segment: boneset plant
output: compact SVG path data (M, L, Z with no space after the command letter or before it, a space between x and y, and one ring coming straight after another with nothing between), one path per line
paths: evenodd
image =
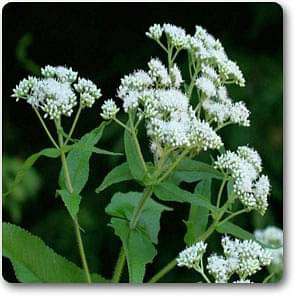
M249 283L252 275L267 265L270 273L265 279L266 283L276 274L282 271L282 239L276 237L280 242L274 244L267 237L272 234L256 231L254 235L231 222L236 216L255 210L263 216L268 207L268 196L270 192L269 178L262 173L262 163L259 154L249 146L240 146L234 151L226 150L221 136L223 128L230 125L250 126L249 117L250 113L243 102L230 99L226 86L230 84L245 86L245 79L237 64L229 59L221 43L200 26L196 26L194 35L187 34L184 29L170 24L150 26L146 35L159 45L166 54L166 65L159 58L151 58L146 70L137 70L123 77L116 96L122 103L122 108L127 117L125 124L117 117L120 109L112 98L103 102L101 115L104 120L100 126L78 140L73 140L72 135L82 109L89 107L102 95L100 91L91 81L77 78L77 73L63 67L44 67L41 79L30 77L20 82L14 91L14 98L26 100L36 112L54 147L40 152L37 156L61 157L62 167L57 194L62 198L74 222L84 273L87 281L106 281L98 275L91 279L82 244L77 216L81 199L80 194L88 179L89 159L93 152L111 155L119 155L94 147L101 137L104 127L114 121L124 129L124 144L126 161L110 171L95 192L99 193L117 183L132 180L142 186L143 192L132 191L114 194L105 211L111 216L110 225L122 243L111 281L115 283L120 281L126 262L130 283L143 283L147 264L151 263L157 253L155 246L158 242L161 215L165 210L173 210L160 202L180 202L190 206L189 213L185 221L186 231L184 238L187 247L178 254L174 253L174 259L149 280L155 283L177 266L192 269L199 273L199 280L220 283L230 282ZM10 258L21 281L28 280L17 263L28 266L11 247L9 237L26 233L10 224L5 224L4 247L6 256ZM207 240L215 231L224 235L220 241L225 255L217 255L214 250L206 260L205 255L209 248ZM140 145L140 132L144 127L153 159L145 162L144 151ZM79 108L70 131L66 134L61 121L63 115L70 116L79 101ZM51 135L39 111L54 122L59 141ZM184 79L177 61L178 55L185 58L189 76ZM195 188L193 193L182 188L182 182L195 183ZM219 190L215 200L212 196L212 181L218 182ZM209 152L212 162L199 161L199 154ZM75 281L65 275L51 281ZM83 280L80 268L76 280ZM38 267L31 263L37 272Z

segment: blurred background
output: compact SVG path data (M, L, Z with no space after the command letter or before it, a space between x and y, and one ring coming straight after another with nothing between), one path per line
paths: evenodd
M226 148L234 149L239 145L247 144L257 149L263 158L264 171L270 178L272 189L269 208L265 216L261 217L254 213L242 216L236 221L249 231L271 224L283 228L283 135L282 46L282 11L280 5L273 3L146 3L50 4L11 3L6 5L3 11L3 69L2 73L3 101L3 192L7 191L23 161L32 154L50 145L31 107L23 103L17 103L10 97L12 90L19 81L31 74L38 75L41 66L48 64L70 66L82 76L94 81L101 87L104 98L114 97L120 82L120 78L138 68L145 68L150 58L158 56L164 61L163 54L153 41L145 37L148 27L154 23L172 23L185 28L190 34L197 23L221 40L230 59L237 61L246 78L246 88L230 88L232 99L245 101L251 113L251 128L233 126L222 130ZM72 223L61 200L55 197L60 161L44 158L38 161L26 176L24 181L3 202L3 220L20 225L41 238L58 253L80 265ZM112 275L112 268L116 261L121 243L108 225L109 218L103 211L116 191L137 191L142 188L133 183L118 184L99 194L93 192L110 169L124 161L125 157L108 157L94 155L91 160L90 178L82 194L83 198L79 218L80 223L86 232L83 236L91 272L98 272L109 279ZM185 232L184 220L188 214L188 206L170 204L175 211L163 213L157 255L152 265L147 267L146 281L152 276L184 247L183 237ZM84 111L75 134L79 137L102 122L99 115L102 99L92 108ZM105 132L100 147L118 152L123 151L122 135L123 130L112 124ZM199 280L198 275L184 268L176 268L161 280L165 282L195 282ZM17 282L10 261L3 259L3 277L10 282ZM218 252L220 240L217 234L210 238L210 249ZM145 156L150 159L147 140L141 136ZM185 56L178 55L178 64L184 67ZM261 271L253 281L260 280L267 275ZM193 189L193 185L185 185L187 189ZM125 272L123 281L128 280ZM67 127L69 120L64 120Z

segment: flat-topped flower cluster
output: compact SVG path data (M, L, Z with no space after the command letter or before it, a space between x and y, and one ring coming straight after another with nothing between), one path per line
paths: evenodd
M242 241L238 239L231 239L227 236L224 236L221 241L224 255L211 254L207 259L207 264L206 268L208 272L214 279L214 283L227 283L234 274L238 275L239 280L233 281L233 283L252 283L248 278L256 273L264 267L270 265L273 258L272 253L269 249L265 249L258 243L252 240L246 240ZM188 268L192 268L204 275L205 272L202 259L208 245L202 241L199 242L191 246L180 252L177 261L177 265L181 267L184 266Z
M20 82L13 91L12 97L15 97L17 101L20 99L24 99L36 109L39 109L44 112L44 118L48 117L51 119L59 119L62 115L71 116L74 108L78 103L78 99L82 107L90 107L94 104L95 100L101 97L101 91L92 81L82 78L77 78L78 73L69 68L60 66L56 67L46 66L41 69L41 77L39 78L30 76L26 79L21 80Z
M234 191L237 196L244 205L251 210L253 209L258 211L262 216L268 207L268 203L267 199L270 192L270 185L268 177L265 175L261 175L262 169L261 158L257 152L251 148L246 146L239 146L236 152L228 151L218 157L214 164L216 168L220 169L233 178L233 185Z

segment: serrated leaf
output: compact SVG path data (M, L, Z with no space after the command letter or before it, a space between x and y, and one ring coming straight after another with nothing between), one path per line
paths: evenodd
M166 201L172 201L184 203L188 203L192 204L196 206L199 206L207 208L211 210L215 210L217 208L216 207L209 203L208 199L201 195L196 195L182 189L173 183L169 182L164 182L156 186L154 186L153 191L156 196L161 200Z
M2 195L5 197L11 193L15 188L23 179L26 174L26 173L42 155L43 156L50 158L56 158L60 156L60 152L58 149L54 148L45 148L39 152L32 155L26 159L21 168L17 173L15 179L10 188L9 191Z
M188 220L184 223L186 223L187 231L184 238L186 244L190 245L194 243L205 230L207 226L208 220L209 210L208 208L194 205L191 205ZM194 193L204 199L209 203L211 203L211 179L206 179L199 182L195 188L195 192Z
M148 198L145 204L138 222L138 226L144 230L148 234L150 238L153 243L158 243L158 235L160 227L160 219L161 215L164 210L172 210L172 209L156 202L152 198ZM125 220L130 221L132 217L134 209L138 204L143 195L142 193L134 192L130 192L126 193L117 193L112 197L111 202L106 208L105 211L108 214L115 217L122 218L127 219Z
M127 131L129 130L125 130L124 135L124 143L126 156L132 176L137 180L142 182L144 178L146 173L145 172L145 164L142 158L141 157L141 151L140 147L133 136Z
M120 237L123 245L126 257L128 267L129 275L129 279L131 283L142 283L145 274L146 264L151 263L156 254L156 250L148 236L142 231L138 228L130 230L128 221L121 219L116 218L112 218L110 225L114 228L115 234Z
M2 230L2 241L3 255L11 260L18 280L22 282L31 283L82 283L86 282L84 271L74 264L56 253L42 241L39 237L35 236L18 226L8 223L3 223ZM92 274L92 278L93 282L109 282L97 274Z
M73 219L76 219L79 209L79 207L81 200L81 196L75 193L70 193L66 190L58 190L57 192L61 197L68 211Z
M134 178L133 177L130 171L129 166L127 162L124 163L116 167L109 172L106 176L101 184L96 190L97 194L98 193L102 191L111 185L114 184L125 181L131 180Z
M104 128L107 124L106 122L102 122L100 126L94 129L90 132L86 134L80 139L69 153L67 157L67 163L69 170L71 180L74 191L78 194L82 191L88 179L89 175L89 161L91 156L93 152L93 148L99 141L102 136ZM66 189L64 179L63 168L60 173L60 179L59 181L61 188Z

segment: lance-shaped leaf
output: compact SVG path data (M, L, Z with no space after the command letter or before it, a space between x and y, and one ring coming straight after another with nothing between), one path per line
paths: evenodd
M127 162L124 163L116 167L109 172L106 176L101 184L96 190L97 194L98 193L102 191L111 185L114 184L125 181L131 180L134 178L133 177L130 171L129 166Z
M125 130L124 135L124 141L126 157L128 162L131 173L134 178L139 181L143 181L144 178L146 174L146 165L142 156L141 150L137 140L136 138L132 136L133 135L127 131L129 130Z
M156 186L154 186L153 191L156 196L161 200L166 201L172 201L184 203L189 203L198 206L204 207L211 210L215 210L217 208L211 204L210 203L207 198L206 198L202 195L196 195L182 189L173 183L169 182L164 182Z
M43 156L50 158L56 158L60 156L60 152L58 149L54 148L47 148L45 149L44 149L39 152L32 155L26 159L21 168L17 173L15 179L8 192L7 192L3 195L6 196L10 194L14 189L23 179L26 174L26 173L42 155Z
M67 162L69 170L71 180L74 191L79 194L84 187L88 179L89 175L89 161L94 149L92 148L100 141L104 129L107 124L106 122L102 122L100 126L94 129L90 132L86 134L80 139L69 153L67 157ZM65 188L63 169L62 168L60 175L60 185L64 190Z
M61 197L68 211L73 219L76 219L79 209L80 202L81 200L81 196L75 193L75 192L71 194L66 190L58 190L57 192Z
M158 243L158 235L160 227L160 219L161 215L164 210L172 210L172 209L164 205L158 203L153 200L154 199L148 198L144 206L140 217L138 223L138 227L142 229L150 238L153 243ZM122 218L128 221L132 219L133 212L135 208L138 204L143 195L142 193L134 192L127 193L117 193L112 197L111 202L105 209L106 213L114 217Z
M186 244L190 245L194 243L205 230L207 226L208 221L209 209L205 207L201 206L197 206L192 204L190 208L188 220L184 223L186 223L187 230L186 234L184 238ZM195 188L195 195L199 195L199 197L203 199L209 203L211 202L211 179L206 179L199 182Z
M126 257L128 267L129 275L129 279L131 283L142 283L144 276L146 268L146 264L151 263L156 254L156 250L147 234L138 228L130 229L128 221L121 219L116 218L112 218L110 224L113 228L116 235L120 237L123 245Z
M50 248L38 237L33 235L27 231L15 225L7 223L3 223L2 230L2 239L3 255L11 260L17 278L20 282L31 283L82 283L86 282L86 279L84 271L76 265L56 253ZM97 274L92 274L92 282L109 282Z
M178 184L183 181L186 182L196 182L200 180L207 179L215 178L216 179L221 179L223 178L223 174L215 169L212 165L198 161L190 159L186 159L182 161L181 161L176 169L176 170L172 176L177 183Z

